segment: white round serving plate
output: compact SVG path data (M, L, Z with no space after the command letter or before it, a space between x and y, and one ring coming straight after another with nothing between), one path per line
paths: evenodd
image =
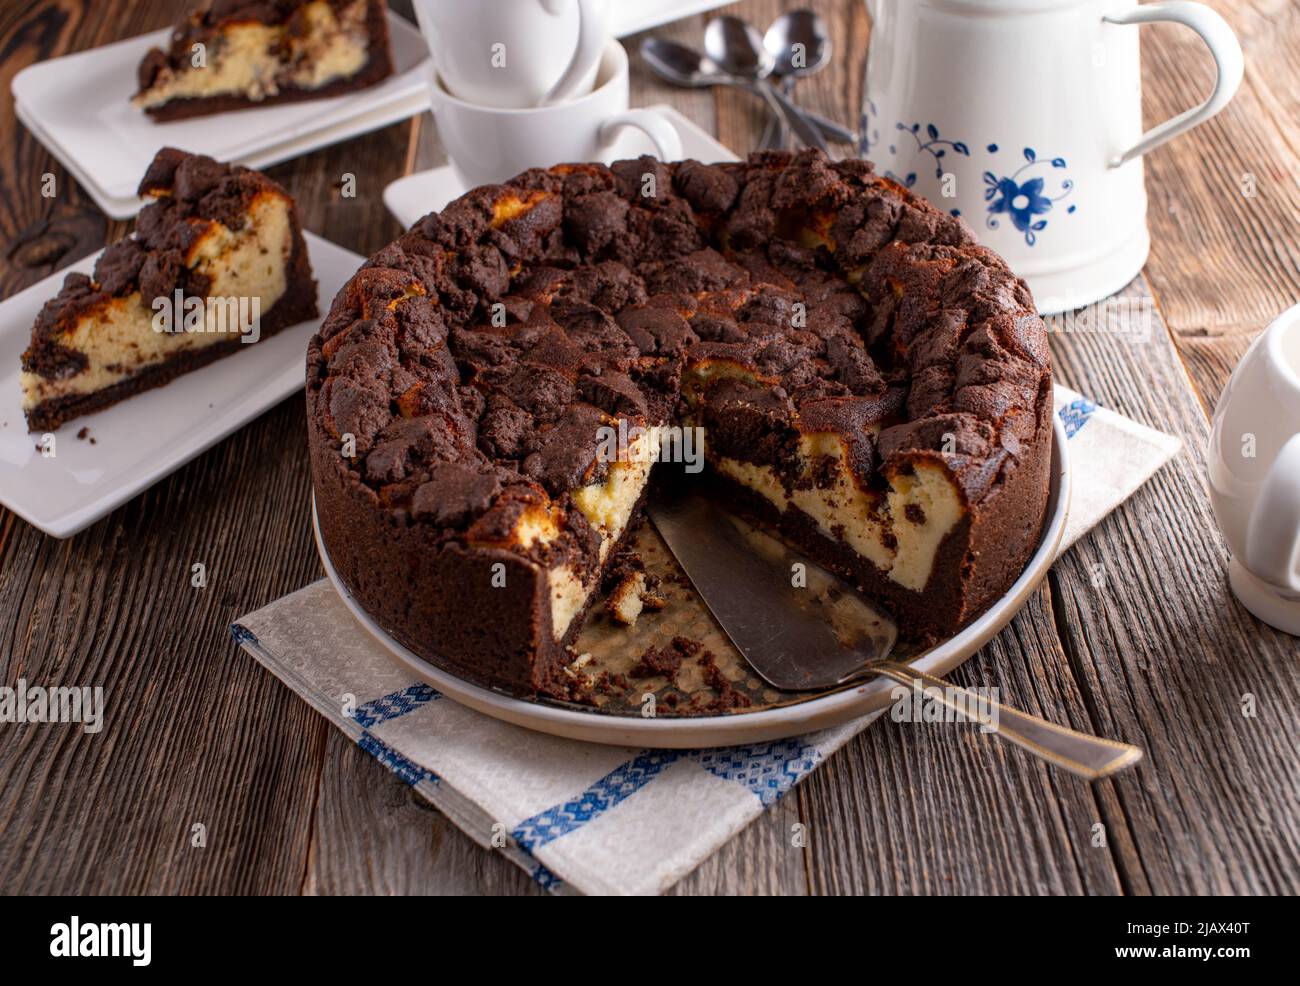
M320 557L331 583L356 620L412 673L448 697L483 714L532 730L583 741L643 748L691 748L752 743L806 734L887 709L894 683L881 679L788 705L756 711L694 717L640 717L517 698L466 682L426 661L392 638L363 610L340 581L321 539L313 498L313 528ZM1054 413L1052 465L1047 519L1037 548L1023 572L1005 595L962 631L910 662L919 669L940 677L961 665L1007 624L1030 597L1053 564L1062 538L1070 499L1070 472L1064 425Z

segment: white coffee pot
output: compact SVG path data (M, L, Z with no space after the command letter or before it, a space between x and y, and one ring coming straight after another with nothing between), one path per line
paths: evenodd
M862 124L866 154L881 170L967 221L982 242L1001 254L1028 283L1043 313L1077 308L1121 290L1141 269L1149 251L1142 155L1213 116L1233 97L1243 74L1243 60L1239 42L1223 18L1206 5L1178 0L1140 5L1134 0L865 0L872 21ZM1219 68L1214 90L1206 101L1143 133L1137 24L1169 21L1189 27L1203 38Z
M1300 308L1300 304L1283 313L1254 341L1234 371L1215 408L1208 456L1212 508L1232 555L1229 571L1230 584L1241 602L1260 619L1290 634L1300 635Z

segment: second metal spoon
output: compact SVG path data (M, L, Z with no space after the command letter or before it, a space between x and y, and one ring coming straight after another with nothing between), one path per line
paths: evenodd
M832 53L832 42L824 21L814 11L803 9L782 14L769 27L763 38L763 46L775 59L773 75L781 80L784 94L789 96L796 79L817 73L828 64ZM801 106L802 114L829 139L855 146L858 138L854 131L828 118ZM774 132L770 127L759 144L760 150L776 146Z
M797 137L807 145L829 152L825 138L796 105L767 80L775 68L775 59L764 46L762 38L754 27L740 18L726 15L710 19L705 31L705 54L726 73L749 82L752 89L776 107Z

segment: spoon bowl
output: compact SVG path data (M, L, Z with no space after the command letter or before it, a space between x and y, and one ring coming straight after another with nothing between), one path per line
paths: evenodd
M777 61L763 45L762 35L748 22L729 14L710 19L705 31L705 53L726 72L742 80L749 88L766 101L773 114L781 124L787 124L804 144L826 152L828 148L821 133L785 95L769 81Z
M776 60L764 46L762 36L751 24L735 16L725 15L710 19L705 31L705 54L725 72L746 79L763 80L769 77L775 68Z
M732 82L714 60L685 45L661 37L649 37L641 43L641 54L652 71L668 81L685 87L704 87L719 84L728 84Z
M832 54L831 38L825 22L813 11L805 9L783 13L769 27L763 38L763 46L774 59L774 76L781 80L783 94L788 96L792 93L794 84L798 79L818 72L828 64ZM804 116L827 138L855 146L859 137L855 132L825 117L806 109L800 109ZM783 147L784 141L774 128L770 126L760 141L760 150Z
M804 9L783 13L771 25L763 37L762 46L774 59L774 75L784 78L794 78L816 73L828 64L832 53L831 37L824 22L814 11Z

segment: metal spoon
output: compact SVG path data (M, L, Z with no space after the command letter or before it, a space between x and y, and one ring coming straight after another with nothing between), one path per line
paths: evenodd
M798 37L793 36L797 30L790 19L797 16L802 22L798 28L807 28L805 15L816 16L809 11L804 10L784 14L771 24L763 39L764 47L775 59L773 76L778 79L782 93L793 98L795 81L801 74L810 74L823 67L830 54L829 39L820 34L811 47L807 43L808 30L798 30ZM769 116L768 123L758 143L759 150L784 149L785 143L783 136L777 133L776 118ZM800 67L795 65L796 55L802 55ZM803 43L802 51L795 46Z
M727 71L712 59L683 44L663 38L652 37L644 40L640 48L642 56L652 71L673 84L695 88L722 85L745 89L764 99L772 113L780 117L784 128L784 114L770 86L760 86L756 78L744 78ZM764 65L755 66L757 70L770 75L771 65L770 59Z
M737 17L725 15L710 19L705 29L705 52L724 72L739 78L749 80L755 91L767 98L770 106L774 103L798 138L806 144L828 153L829 149L821 133L785 95L767 81L775 66L775 58L764 48L762 37L752 25Z
M776 59L773 74L781 80L783 94L790 96L796 79L817 73L828 64L832 53L832 42L824 22L814 11L803 9L782 14L770 26L763 39L764 48ZM845 126L805 108L801 108L802 114L830 139L852 145L857 143L857 134ZM774 146L768 141L775 136L770 126L759 146L763 148Z
M664 79L675 84L688 87L704 87L716 85L729 85L748 88L744 81L730 76L710 58L681 43L660 37L649 37L642 42L640 50L649 67Z

